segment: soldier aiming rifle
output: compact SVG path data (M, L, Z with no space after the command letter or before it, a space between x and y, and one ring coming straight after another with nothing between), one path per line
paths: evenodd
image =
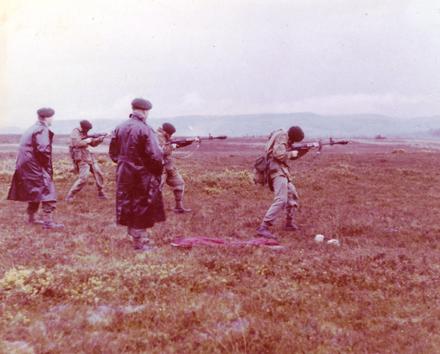
M159 142L164 152L164 170L163 181L172 188L175 199L175 207L173 211L178 214L191 212L192 210L184 207L183 199L185 188L185 183L174 162L171 157L174 150L190 145L194 143L200 144L202 140L225 139L228 137L224 136L219 136L215 137L210 135L206 138L194 137L178 139L172 139L173 134L177 131L171 123L165 123L156 130L159 138Z
M274 193L274 199L272 204L266 213L261 224L257 229L257 234L262 237L269 238L277 238L268 230L284 209L286 212L286 221L284 229L287 231L295 231L299 229L296 223L296 214L299 207L299 196L295 187L288 163L291 160L295 160L301 157L311 150L317 148L319 153L324 145L344 145L349 142L345 140L337 141L330 139L328 143L319 142L307 143L300 143L304 138L304 133L300 127L296 126L291 126L287 132L281 129L272 132L266 144L264 160L265 178L263 184L268 182L270 188Z
M65 199L68 202L73 201L74 197L85 185L90 174L90 172L93 176L98 190L98 199L107 199L103 190L104 186L104 179L103 174L93 153L89 149L90 146L95 147L102 143L104 139L108 134L104 133L90 134L87 133L92 129L92 124L87 120L80 121L80 127L72 130L71 137L71 142L69 148L75 171L79 176L70 189Z

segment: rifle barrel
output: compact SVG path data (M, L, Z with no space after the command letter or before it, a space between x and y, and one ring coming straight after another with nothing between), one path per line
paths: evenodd
M201 137L200 140L212 140L216 139L221 140L227 139L227 136L223 135L221 136L213 136L205 137Z

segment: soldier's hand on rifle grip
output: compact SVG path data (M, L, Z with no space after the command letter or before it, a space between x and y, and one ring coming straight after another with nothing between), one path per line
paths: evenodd
M298 156L299 152L296 150L291 150L293 151L289 151L288 154L288 159L296 159Z
M298 153L298 154L296 158L299 158L303 156L310 151L311 148L309 147L302 147L297 151Z
M192 144L194 140L188 140L190 141L186 141L176 144L177 146L177 148L181 148Z
M92 143L93 139L91 138L85 138L87 139L83 139L83 143L84 141L87 145L88 144Z

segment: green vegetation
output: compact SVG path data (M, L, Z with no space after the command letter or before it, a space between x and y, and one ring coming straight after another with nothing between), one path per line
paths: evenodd
M0 221L2 226L0 243L0 352L33 353L104 353L173 352L276 353L407 352L436 353L440 345L440 256L438 242L440 227L440 180L438 155L414 150L396 155L367 146L352 153L352 147L335 150L316 159L308 156L292 164L302 205L299 221L301 231L292 234L282 231L283 219L273 229L287 249L276 251L261 247L225 248L196 247L191 250L180 250L169 245L178 236L207 236L244 239L253 238L257 227L272 198L271 191L252 185L249 172L257 152L242 151L237 144L235 153L205 150L177 162L187 182L187 203L195 212L187 215L174 215L172 192L165 187L165 201L169 209L168 220L152 229L151 236L157 246L155 252L140 254L133 251L125 229L114 224L114 200L98 201L92 179L71 205L61 201L73 180L67 155L56 155L55 178L60 199L55 217L66 225L65 230L46 233L40 227L25 225L25 204L5 201L13 168L14 157L4 152L0 164ZM114 166L103 154L100 158L107 181L109 197L114 195ZM341 240L341 248L315 243L312 238L318 233Z

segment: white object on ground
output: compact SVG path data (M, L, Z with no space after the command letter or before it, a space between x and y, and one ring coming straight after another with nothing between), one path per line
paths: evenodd
M321 234L317 234L316 236L315 234L314 240L316 243L320 243L324 241L325 237L325 236Z
M335 239L331 239L327 241L327 244L336 246L340 246L340 244L339 240Z

